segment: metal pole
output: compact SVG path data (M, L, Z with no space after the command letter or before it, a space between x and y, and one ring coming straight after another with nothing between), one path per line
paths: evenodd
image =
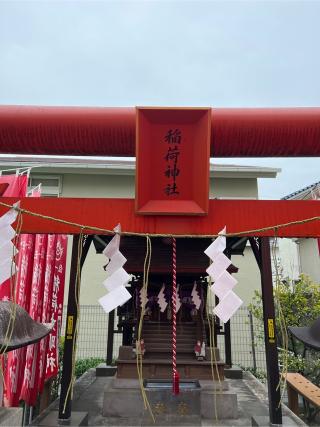
M29 408L29 425L31 425L33 417L33 408L31 405Z
M225 350L225 361L226 365L230 368L232 367L232 353L231 334L231 328L230 319L224 326L224 330ZM226 256L231 260L231 251L232 250L228 249L225 252Z
M280 381L279 373L278 356L276 338L275 311L273 293L272 271L271 262L269 237L261 237L259 240L260 245L261 264L260 268L261 274L262 298L263 302L264 324L266 357L267 375L269 402L269 412L270 422L273 424L282 424L282 414L280 402L281 397L280 394L279 379Z
M109 313L108 318L108 327L107 346L107 353L106 362L107 366L112 364L113 354L114 334L114 326L115 310L113 310Z
M65 338L63 358L63 366L61 382L61 388L59 406L59 413L58 418L62 420L69 420L71 415L72 398L71 400L73 383L72 372L73 360L74 356L73 352L76 339L76 332L75 328L78 316L78 312L77 301L79 301L80 289L80 277L77 281L78 247L80 239L80 235L73 235L73 241L70 274L69 284L68 301L66 321ZM92 236L85 236L85 237L82 243L82 255L80 261L80 272L83 265L93 238Z
M231 336L230 321L229 321L224 325L224 329L225 347L225 361L227 366L231 368L232 366L232 359L231 340Z
M254 333L253 322L253 318L252 313L253 312L249 311L249 317L250 329L251 341L251 345L253 364L253 368L256 372L257 368L256 356L255 345Z

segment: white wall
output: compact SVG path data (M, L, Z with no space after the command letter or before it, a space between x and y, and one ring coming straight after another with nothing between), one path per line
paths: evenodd
M63 174L62 193L62 197L104 197L123 198L134 197L134 176L110 175L97 175Z
M232 179L228 178L215 178L210 180L210 198L216 198L214 197L225 198L239 198L237 197L257 198L258 194L257 179L252 178L248 179L240 178L236 178Z
M249 304L253 298L254 290L261 290L260 272L251 248L251 246L246 246L244 253L244 256L238 255L232 255L232 264L239 268L239 272L233 275L239 282L234 289L234 291L243 301L245 307Z
M73 174L64 174L62 178L62 197L107 197L122 198L134 197L135 191L135 179L133 175L111 175ZM253 178L246 179L242 178L211 178L210 183L210 198L220 197L234 198L242 197L253 198L257 198L258 195L257 180Z
M320 283L320 260L317 239L309 238L307 239L299 239L299 248L301 267L301 272L306 274L310 276L316 283Z
M279 260L279 264L281 268L281 274L283 278L287 278L291 280L297 280L301 272L300 267L299 247L296 241L292 239L283 238L279 238L277 241L278 247L277 256Z

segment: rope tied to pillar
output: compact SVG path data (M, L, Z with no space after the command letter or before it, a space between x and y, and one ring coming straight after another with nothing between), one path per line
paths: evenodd
M173 314L172 317L172 359L173 381L173 386L172 390L174 395L179 395L179 375L177 370L176 353L177 338L176 319L176 311L177 289L177 285L176 276L177 272L176 261L176 239L174 236L172 239L173 257L172 255L173 278L172 301Z

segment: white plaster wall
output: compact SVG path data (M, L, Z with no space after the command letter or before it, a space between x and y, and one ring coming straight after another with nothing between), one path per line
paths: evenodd
M244 253L244 256L238 255L232 255L232 264L239 268L239 272L233 275L239 282L233 290L243 301L245 303L242 305L247 306L251 302L254 294L254 290L261 290L260 273L256 261L250 246L246 246Z
M308 238L310 239L299 239L299 248L301 267L301 272L306 274L310 276L315 282L320 283L320 259L317 241L317 239Z
M76 174L64 174L62 181L62 197L106 197L123 198L134 197L135 191L135 179L133 175L106 175ZM258 195L257 180L253 178L246 179L242 178L231 179L229 178L215 178L210 180L210 198L218 197L235 198L241 197L256 198Z
M93 243L92 243L83 267L81 279L80 300L80 305L98 305L98 299L106 294L106 290L102 284L106 277L106 272L102 269L106 259L104 255L96 253ZM66 284L64 298L64 303L66 306L68 299L68 288L70 272L72 245L73 236L69 236L68 243L67 263L66 278Z
M63 174L62 191L62 197L102 197L125 198L134 197L134 176L118 175L105 175L73 174Z
M282 277L287 278L291 280L297 280L299 276L300 272L300 268L299 247L295 240L283 238L279 238L277 241L278 246L277 257L278 259Z
M228 178L215 178L210 180L210 198L216 198L214 197L223 198L240 198L238 197L246 198L258 198L258 192L257 179L252 178L248 179L240 178L236 178L232 179Z

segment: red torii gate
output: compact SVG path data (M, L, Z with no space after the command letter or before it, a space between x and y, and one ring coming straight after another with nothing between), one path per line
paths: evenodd
M280 201L210 200L208 216L202 217L191 217L161 216L143 217L135 214L133 200L123 199L38 199L26 198L21 201L21 207L36 213L63 219L67 222L58 222L25 214L22 229L23 233L58 233L79 234L80 225L86 225L85 234L101 234L105 232L94 227L111 230L115 223L121 222L123 230L151 234L158 233L180 235L214 235L227 223L229 232L249 236L261 271L264 306L270 421L274 424L282 424L281 408L277 406L281 396L277 388L279 378L276 342L267 339L267 321L274 318L274 311L269 243L267 236L275 236L275 226L295 221L299 223L276 229L278 237L320 237L319 206L312 201ZM0 153L124 156L133 156L135 152L135 108L34 107L14 106L2 106L0 110ZM320 108L286 108L282 109L212 109L211 152L212 157L287 157L320 156ZM59 417L66 419L71 416L71 403L69 398L65 411L63 405L69 382L62 383ZM65 344L64 375L67 376L67 368L71 366L73 335L72 341ZM75 275L71 274L70 286L74 295ZM15 199L1 199L5 203L12 205ZM7 209L2 204L0 214ZM253 236L259 238L258 246ZM304 219L314 219L305 223ZM71 308L68 303L68 316ZM75 306L73 314L77 316ZM77 250L75 242L73 248Z

